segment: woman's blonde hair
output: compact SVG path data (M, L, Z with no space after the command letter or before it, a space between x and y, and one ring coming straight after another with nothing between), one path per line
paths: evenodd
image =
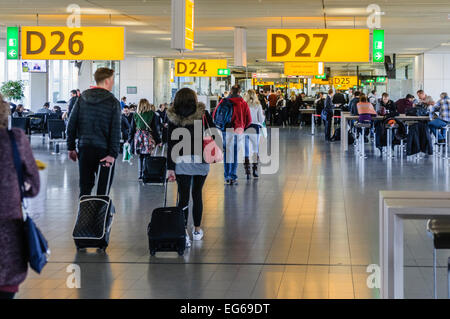
M145 113L151 111L152 109L151 105L147 99L141 99L138 106L137 111L140 114Z
M7 128L8 124L8 117L10 114L10 108L9 103L8 103L4 100L2 95L0 93L0 128Z
M294 91L291 92L290 100L293 102L296 100L296 95Z
M255 90L251 89L247 91L244 97L244 99L250 107L251 106L259 105L260 103Z

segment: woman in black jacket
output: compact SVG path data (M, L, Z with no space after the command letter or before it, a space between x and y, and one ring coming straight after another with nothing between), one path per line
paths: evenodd
M167 110L167 117L169 121L168 134L168 177L170 182L177 181L179 198L178 207L183 210L185 215L186 235L186 247L190 247L191 243L187 228L189 212L189 205L190 195L192 192L194 229L192 230L193 240L201 240L203 237L203 231L201 228L201 223L203 210L202 189L209 172L209 165L204 161L203 154L203 136L206 128L216 128L209 112L205 110L205 105L198 102L196 93L192 90L188 88L183 88L176 93L173 106ZM200 130L202 134L197 134Z

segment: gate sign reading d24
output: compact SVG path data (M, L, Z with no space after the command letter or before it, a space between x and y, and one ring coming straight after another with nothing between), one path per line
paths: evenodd
M175 76L180 77L219 77L228 76L230 72L227 68L227 60L223 59L222 60L206 59L202 60L202 59L195 60L181 59L179 60L175 60ZM222 72L218 71L222 70Z
M41 60L123 60L125 47L125 29L122 27L82 27L78 28L60 27L37 26L35 27L22 27L21 38L21 49L22 59L30 60L34 59Z
M300 61L311 62L369 62L370 34L369 29L267 29L267 61L290 62Z

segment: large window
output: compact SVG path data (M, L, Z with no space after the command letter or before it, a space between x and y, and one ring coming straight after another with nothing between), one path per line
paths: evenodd
M50 102L55 103L58 101L65 101L67 102L70 98L70 91L78 88L78 70L75 66L75 64L73 61L63 60L54 60L49 62L49 92Z

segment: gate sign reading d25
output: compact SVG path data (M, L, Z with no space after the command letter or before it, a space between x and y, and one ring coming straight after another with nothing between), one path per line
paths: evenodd
M21 40L21 47L22 59L27 60L31 59L46 60L123 60L125 47L125 29L122 27L82 27L78 28L37 26L38 27L22 27Z
M207 60L209 59L187 60L182 59L178 60L175 60L175 76L180 77L216 77L227 76L224 71L223 74L219 74L219 70L227 69L227 60Z
M342 90L348 89L354 86L358 85L358 77L356 76L335 76L337 77L333 77L333 86L337 89L344 89Z
M267 29L267 61L290 62L303 61L308 62L369 62L370 33L368 29Z

